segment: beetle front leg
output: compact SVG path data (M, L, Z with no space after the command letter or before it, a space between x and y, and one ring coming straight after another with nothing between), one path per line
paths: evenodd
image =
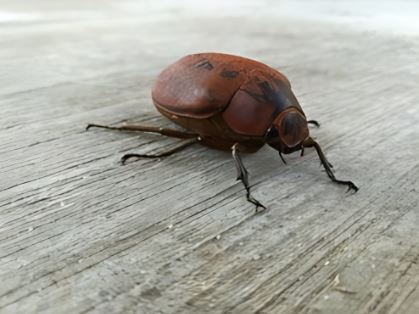
M257 200L251 196L249 183L248 180L248 172L245 167L243 163L239 154L239 143L235 143L232 147L232 155L236 166L237 172L237 180L240 180L243 184L246 190L247 194L246 193L247 201L248 201L256 206L256 212L258 212L258 208L261 207L266 210L266 207L261 203Z
M303 142L303 146L306 147L314 147L316 150L320 159L321 163L325 169L327 174L332 181L336 183L348 186L348 190L354 190L355 192L358 191L358 187L351 181L344 181L336 179L335 175L332 171L330 163L327 160L324 154L321 149L320 145L310 137L308 139Z

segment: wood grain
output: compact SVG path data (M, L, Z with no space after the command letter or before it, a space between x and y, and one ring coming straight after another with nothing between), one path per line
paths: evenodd
M110 0L95 10L80 4L56 12L79 12L66 18L55 18L55 5L44 0L38 9L46 15L34 21L2 24L0 31L0 173L0 313L417 313L419 294L418 196L419 186L419 58L419 42L417 38L357 31L337 25L298 19L263 18L245 14L210 16L203 13L174 15L142 12L141 5L132 3L123 10ZM274 151L268 148L244 158L250 177L254 196L269 207L267 211L257 214L246 200L241 184L235 181L234 163L229 154L196 146L169 157L156 160L141 160L121 166L118 159L126 152L157 152L177 144L176 140L150 134L83 129L88 122L116 125L125 121L167 126L172 124L157 114L150 101L150 86L160 70L183 55L199 51L218 51L238 54L257 59L281 70L289 77L294 90L308 116L321 122L321 129L310 129L333 164L338 178L353 180L361 189L357 194L346 194L345 189L330 182L320 167L316 154L310 149L302 159L297 154L286 157L288 165L284 166ZM32 12L34 3L18 10Z

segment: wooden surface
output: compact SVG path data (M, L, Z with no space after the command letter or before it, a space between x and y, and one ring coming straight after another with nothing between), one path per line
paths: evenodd
M0 313L419 313L419 161L419 37L353 29L345 24L285 16L269 1L256 2L271 6L260 13L246 1L245 11L235 10L233 4L222 10L169 6L155 9L150 2L111 1L65 4L47 0L3 3L2 10L9 12L0 25ZM117 124L126 121L139 121L152 125L171 125L157 114L150 101L150 86L161 69L185 54L201 51L220 51L252 57L282 70L290 78L295 92L309 118L321 121L321 129L311 129L333 164L338 178L353 180L361 189L357 194L347 194L344 187L333 185L321 169L315 151L309 150L303 159L296 154L286 157L288 165L284 167L276 152L268 148L245 157L254 196L270 208L256 215L253 206L246 201L241 183L235 181L235 166L229 154L195 146L166 159L137 161L121 167L118 159L126 152L156 152L175 145L178 141L149 134L120 133L96 129L85 133L84 128L87 122Z

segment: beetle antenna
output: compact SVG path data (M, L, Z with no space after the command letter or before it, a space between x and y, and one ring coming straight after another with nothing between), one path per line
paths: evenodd
M282 161L285 165L287 164L284 158L281 153L280 151L279 154L279 155Z
M314 120L308 120L307 123L310 124L311 124L317 127L318 129L320 127L320 123L318 121Z

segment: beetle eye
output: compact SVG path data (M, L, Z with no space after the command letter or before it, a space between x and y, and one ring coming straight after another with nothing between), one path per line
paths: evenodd
M300 113L296 112L288 112L284 117L281 122L280 129L280 136L283 142L289 147L293 147L297 145L305 139L308 135L307 123L304 117Z
M269 139L272 140L278 138L279 138L279 134L277 129L273 124L268 131L266 136L268 140Z

